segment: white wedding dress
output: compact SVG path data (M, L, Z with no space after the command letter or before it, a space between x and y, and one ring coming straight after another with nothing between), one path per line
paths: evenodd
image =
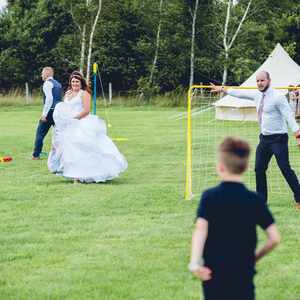
M93 182L104 182L112 179L116 177L127 168L127 161L107 135L105 122L96 116L90 114L79 120L73 118L83 110L82 98L83 92L81 89L77 95L62 102L56 105L53 115L55 124L52 141L52 147L48 159L48 167L51 172L72 179L76 179L82 182L90 183Z

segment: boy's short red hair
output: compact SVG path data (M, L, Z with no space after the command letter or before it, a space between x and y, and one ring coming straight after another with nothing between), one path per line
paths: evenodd
M230 137L226 137L220 145L219 148L220 161L223 163L228 171L233 174L240 174L244 173L248 166L249 157L250 153L250 148L249 143L244 140L238 138Z

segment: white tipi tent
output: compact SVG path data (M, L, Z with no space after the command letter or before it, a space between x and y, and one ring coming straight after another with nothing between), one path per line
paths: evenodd
M241 85L245 87L250 86L256 86L256 74L263 70L268 71L270 74L272 87L286 86L293 85L298 85L300 82L300 66L295 62L293 60L279 43L278 43L275 48L264 63ZM215 115L216 119L225 120L257 121L257 112L254 103L250 100L237 98L227 95L215 103L216 113Z

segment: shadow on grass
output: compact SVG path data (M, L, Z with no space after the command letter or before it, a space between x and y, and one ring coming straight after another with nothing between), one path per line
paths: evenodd
M47 186L51 185L55 185L59 186L66 185L71 186L69 185L78 186L88 186L99 185L97 186L103 185L107 186L108 185L120 186L121 185L127 185L131 183L132 183L128 178L118 178L104 182L99 182L97 183L93 182L89 183L83 182L79 182L73 183L75 182L71 179L64 178L63 176L52 174L53 176L58 177L54 179L56 180L52 180L48 182L44 182L44 185L48 185ZM134 184L136 185L137 183L136 181Z

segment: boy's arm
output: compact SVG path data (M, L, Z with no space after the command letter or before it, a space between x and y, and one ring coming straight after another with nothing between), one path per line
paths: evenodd
M193 234L192 239L191 256L191 260L188 267L189 269L195 276L204 281L209 280L211 277L211 270L208 268L203 266L202 257L205 243L207 238L208 228L208 221L203 218L197 218L196 227Z
M267 240L262 247L257 250L255 254L255 258L256 262L275 248L280 242L280 235L277 229L277 226L273 223L265 229L265 233L267 237Z

